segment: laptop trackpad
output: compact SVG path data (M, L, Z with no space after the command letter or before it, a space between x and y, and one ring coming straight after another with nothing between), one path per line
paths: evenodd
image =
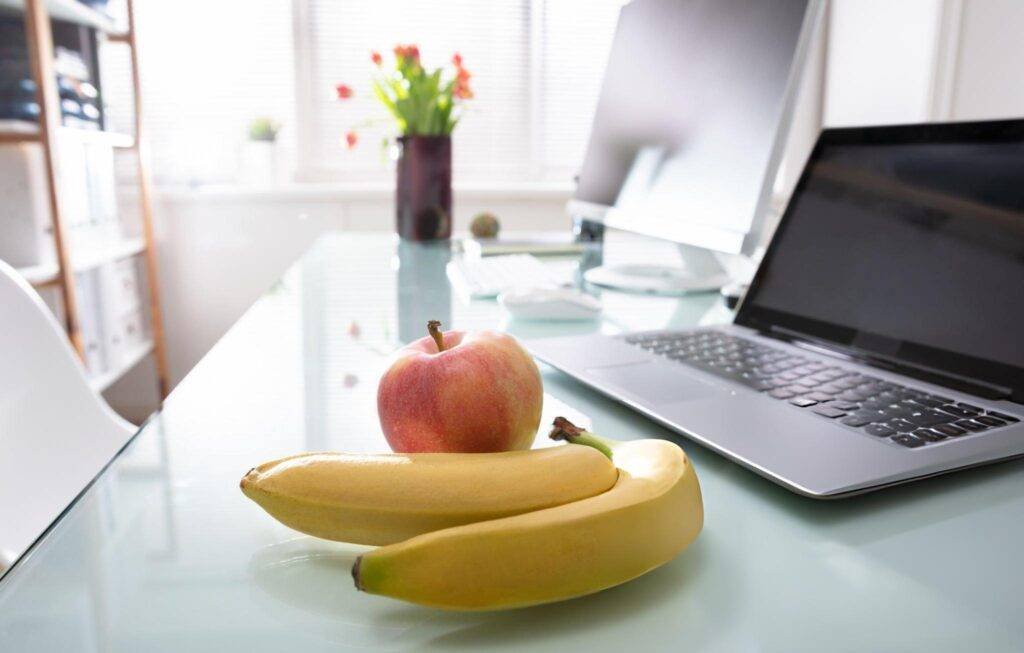
M664 365L653 362L638 363L591 368L585 370L586 377L600 386L633 396L645 404L684 401L722 395L722 389L688 375L673 365Z

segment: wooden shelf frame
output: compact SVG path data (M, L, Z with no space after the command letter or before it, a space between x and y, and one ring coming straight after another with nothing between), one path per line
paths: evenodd
M127 30L119 29L109 17L74 0L0 0L0 13L23 13L29 59L40 111L37 124L21 121L0 121L0 143L37 143L42 147L46 179L47 202L52 222L56 264L23 268L22 272L36 287L55 286L59 289L67 335L76 353L84 360L77 299L75 291L75 273L111 261L136 255L143 256L148 280L151 341L129 353L125 365L98 376L92 387L102 391L149 354L154 356L158 389L161 400L167 396L169 385L158 280L155 233L153 228L152 191L142 117L142 105L133 0L127 0ZM72 254L62 214L59 190L59 157L56 151L58 133L109 143L113 147L130 149L136 162L142 223L142 238L128 239L97 251L78 256ZM55 81L51 18L65 20L98 29L109 43L119 43L129 48L134 115L134 136L61 127L60 103Z

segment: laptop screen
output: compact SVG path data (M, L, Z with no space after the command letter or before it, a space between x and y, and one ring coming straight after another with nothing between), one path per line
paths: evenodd
M818 142L741 309L736 322L761 329L772 327L833 342L883 358L971 378L1013 390L1019 399L1024 381L1024 120L826 130Z

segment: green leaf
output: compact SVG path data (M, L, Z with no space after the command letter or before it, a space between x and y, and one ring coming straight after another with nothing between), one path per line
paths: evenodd
M375 78L372 86L374 95L396 122L400 132L407 135L439 135L450 134L457 122L457 118L453 119L456 105L453 99L455 79L443 81L444 68L437 68L429 72L420 65L400 60L395 72Z

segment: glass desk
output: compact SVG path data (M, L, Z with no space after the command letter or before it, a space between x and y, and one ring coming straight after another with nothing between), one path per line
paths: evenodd
M450 292L444 272L445 248L407 246L384 234L324 237L251 308L169 397L165 406L40 542L0 582L0 647L1 651L170 651L507 650L835 651L1024 650L1024 462L1014 462L960 473L841 502L815 502L792 494L692 443L681 441L699 473L706 507L706 528L694 544L672 563L633 582L589 597L543 607L496 613L445 613L355 592L348 571L358 548L305 537L277 523L240 493L237 481L254 464L304 450L386 451L375 411L376 381L388 353L401 341L421 336L428 317L460 329L504 328L524 338L572 331L680 327L730 318L715 294L679 300L605 293L606 315L599 323L569 325L507 322L493 301L464 302ZM548 368L544 370L546 420L562 412L611 437L673 437L670 433Z

